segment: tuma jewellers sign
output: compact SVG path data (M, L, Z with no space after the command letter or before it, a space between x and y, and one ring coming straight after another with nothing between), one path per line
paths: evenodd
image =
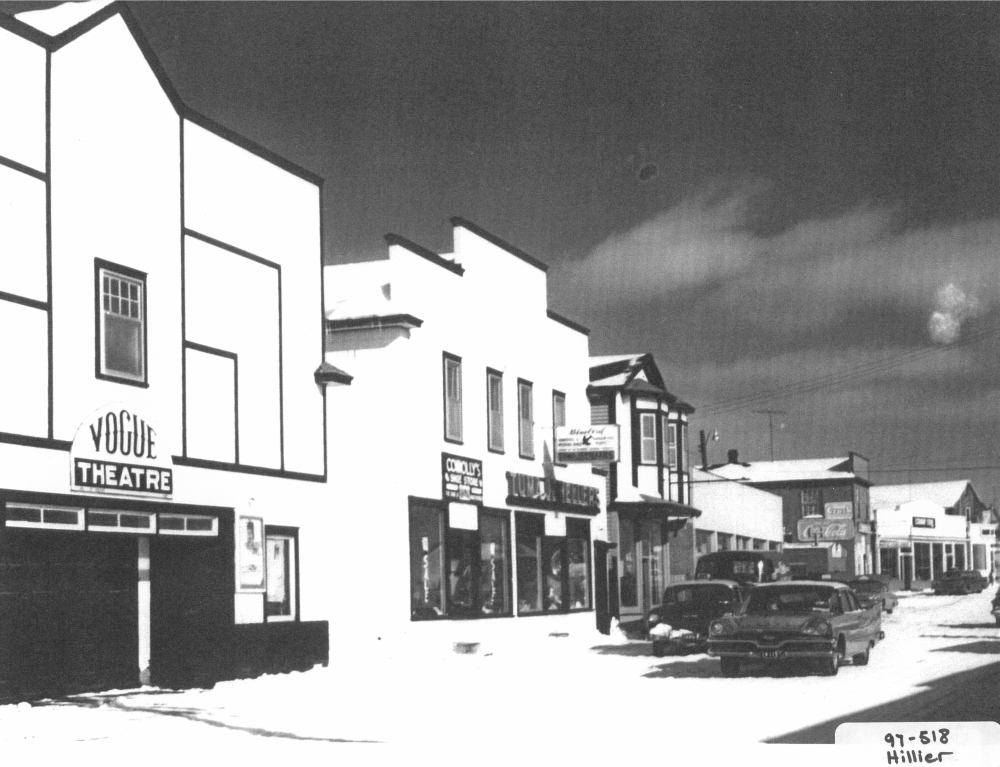
M112 403L97 410L85 419L78 429L70 451L71 490L145 497L170 498L173 492L173 474L171 454L160 433L151 420L139 411L122 403Z
M507 504L557 510L574 511L580 513L597 514L600 510L599 490L593 487L561 481L553 478L545 478L506 472L508 487Z

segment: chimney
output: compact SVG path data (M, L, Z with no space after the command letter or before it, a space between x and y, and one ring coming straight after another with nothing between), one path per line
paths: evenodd
M738 454L738 450L734 449L728 449L728 463L739 463Z

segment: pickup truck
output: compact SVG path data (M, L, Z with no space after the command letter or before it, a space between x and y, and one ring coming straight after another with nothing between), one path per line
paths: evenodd
M976 570L949 570L932 581L932 588L935 594L968 594L973 592L980 593L989 585L987 579Z
M848 657L855 666L868 665L870 651L884 635L881 628L881 605L863 608L853 591L845 584L831 581L787 581L754 586L742 606L734 614L717 619L709 625L708 654L721 659L721 669L724 676L737 676L744 662L780 663L800 659L813 660L824 675L836 675L841 665Z

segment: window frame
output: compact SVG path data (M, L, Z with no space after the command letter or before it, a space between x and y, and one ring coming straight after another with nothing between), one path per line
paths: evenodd
M555 465L564 466L567 464L555 461L557 454L557 450L556 427L566 427L566 394L560 390L552 389L552 441L551 445L553 458ZM561 424L557 416L558 412L557 407L557 402L561 402Z
M638 434L639 454L638 458L640 465L658 465L658 458L657 413L654 411L639 411L638 417L639 435ZM652 434L646 436L644 426L647 421L652 424ZM650 446L652 449L652 456L649 460L646 455L646 448Z
M95 257L94 262L95 288L94 298L95 314L95 378L148 389L148 277L147 273ZM141 374L136 376L121 371L107 370L105 347L106 330L105 318L106 314L103 308L103 282L105 276L139 284L139 289L140 355Z
M487 445L490 453L505 454L504 412L503 403L503 372L487 367L486 374ZM491 386L495 380L498 387L498 397L499 409L495 412L492 407L493 394ZM497 427L498 446L493 443L494 427Z
M299 528L294 527L265 524L264 529L265 565L265 574L263 599L264 603L264 623L291 622L300 622L300 604L299 600L300 590L299 563ZM289 559L286 587L288 591L290 610L288 615L268 615L268 587L271 568L267 567L267 546L273 541L287 541L291 544L286 551Z
M443 400L443 437L445 442L456 444L464 444L463 394L462 367L462 358L448 352L443 352L442 363L443 384L442 388ZM449 398L449 368L452 364L457 371L457 398ZM451 413L450 402L455 402L457 417L457 436L449 434L449 417Z
M807 516L822 516L822 497L821 488L800 488L800 517L804 518ZM806 502L806 493L815 494L815 501ZM806 512L807 505L811 507L815 506L815 512L807 515Z
M518 377L517 381L518 389L518 449L519 457L530 460L535 460L534 429L533 382ZM527 419L525 418L524 407L525 401L521 393L525 391L528 395L528 408ZM528 442L526 451L526 437Z
M680 470L679 455L679 439L680 430L678 421L672 421L665 417L663 420L664 430L663 439L664 465L676 473Z

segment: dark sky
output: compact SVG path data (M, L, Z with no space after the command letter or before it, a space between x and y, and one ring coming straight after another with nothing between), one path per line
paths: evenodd
M462 215L550 264L550 306L592 328L591 353L654 352L671 390L697 407L693 427L721 433L710 458L721 461L730 446L752 461L771 456L767 410L787 411L773 416L775 458L822 457L857 451L870 458L878 483L970 478L988 503L1000 493L1000 252L1000 3L345 3L141 2L132 8L182 98L192 107L325 177L326 261L383 257L385 232L394 232L440 252L451 250L449 216Z

